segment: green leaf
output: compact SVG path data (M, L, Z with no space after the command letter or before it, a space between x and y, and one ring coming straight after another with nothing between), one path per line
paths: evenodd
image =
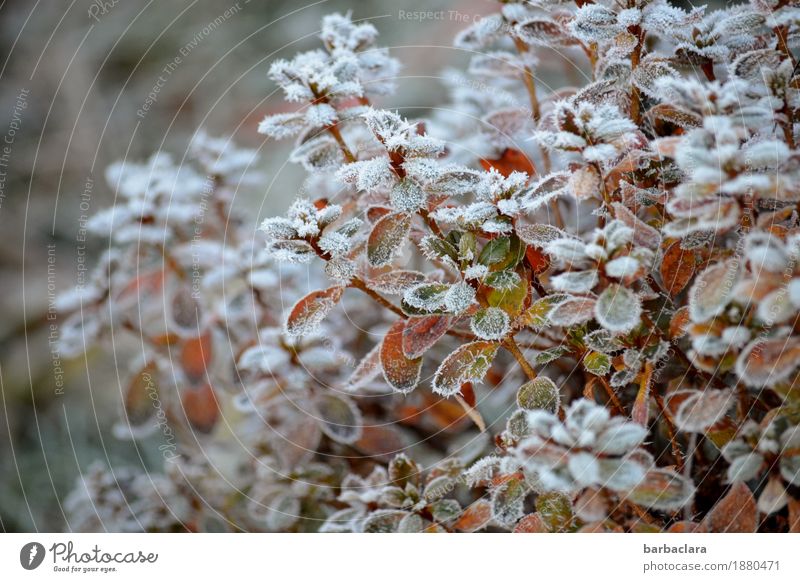
M551 532L566 532L574 529L574 514L572 504L569 497L563 493L559 492L551 492L538 495L535 506L543 522Z
M511 248L511 241L509 237L501 237L489 241L483 248L478 258L478 263L487 266L493 265L499 263L505 259Z
M511 287L501 288L495 288L491 290L486 299L489 306L500 308L513 318L519 315L522 311L529 292L529 283L527 277L520 277L517 275L515 283ZM501 273L512 273L516 275L513 271L500 271L487 277L487 285L489 279L494 275Z
M609 355L595 351L587 353L583 360L584 367L587 371L597 376L603 376L607 375L611 367L611 361Z
M524 514L524 501L528 491L524 481L516 478L511 478L495 489L492 495L492 513L495 520L500 524L506 527L512 527Z
M518 390L516 399L519 407L528 410L544 410L554 413L558 410L560 401L560 394L558 388L552 380L546 377L541 376L524 384Z

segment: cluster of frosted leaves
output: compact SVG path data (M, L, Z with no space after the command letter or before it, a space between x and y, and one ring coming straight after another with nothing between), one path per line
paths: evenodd
M618 492L632 491L644 478L647 471L653 463L646 454L633 454L643 442L648 431L642 426L619 417L611 418L607 409L587 400L577 400L572 402L566 412L566 418L563 423L551 412L540 409L527 411L524 417L525 427L518 436L519 441L512 452L530 481L544 491L573 491L589 487L605 487Z
M331 514L320 529L325 532L405 533L457 531L473 531L489 525L492 515L482 515L481 523L468 523L464 518L465 511L455 494L463 494L465 486L461 476L464 466L457 458L448 458L425 471L405 454L395 455L386 467L378 466L366 478L352 473L343 478L337 501L346 507Z
M786 488L800 485L800 456L798 446L800 442L800 427L786 416L779 415L770 420L766 419L759 424L749 420L742 429L736 439L729 442L722 448L722 455L728 463L727 478L728 482L744 482L764 486L757 502L759 511L767 516L784 509L791 498Z
M145 274L134 277L124 229L90 284L61 301L72 311L91 306L62 329L66 352L80 352L84 337L98 338L110 319L125 321L139 302L171 318L164 330L145 318L146 331L161 347L134 363L118 434L153 435L146 377L160 378L159 395L187 412L188 428L211 446L228 393L243 418L236 434L255 455L233 481L248 491L241 524L271 531L410 531L613 531L674 528L678 531L754 531L759 513L798 525L796 437L798 337L794 328L800 304L800 273L796 272L799 168L793 124L799 104L797 72L772 30L784 26L790 51L796 48L798 7L765 0L713 11L678 8L663 0L583 3L510 1L460 34L455 44L471 52L467 75L450 70L443 74L454 102L430 119L410 119L370 104L371 96L389 93L399 64L375 44L376 28L336 14L322 21L322 48L274 64L269 75L300 110L266 117L258 130L271 138L297 137L290 159L308 170L303 192L284 215L262 223L266 243L230 245L216 224L194 242L191 216L210 175L215 188L248 168L250 152L200 134L194 151L202 173L157 158L126 173L114 169L133 224L145 230ZM541 112L530 111L526 83L548 64L540 49L552 48L592 68L583 87L538 91ZM225 487L203 461L182 448L182 462L214 506L226 507ZM162 268L164 240L179 268L189 270L198 244L203 250L201 297L192 303L180 278ZM734 483L728 493L695 495L692 480L705 473L712 458ZM143 201L176 197L183 220L171 221L167 204L139 211ZM516 347L531 363L525 376L509 355ZM413 441L428 470L401 454ZM705 515L699 522L677 522L679 512ZM701 439L697 459L687 460L691 439ZM747 508L746 519L730 517L733 506ZM492 442L485 427L506 426ZM652 527L635 517L646 511ZM674 468L689 463L685 477ZM168 519L152 529L174 527Z
M83 532L112 531L116 532L183 531L191 516L189 498L180 495L179 486L167 476L160 474L150 474L138 472L131 468L115 468L113 472L101 463L96 461L76 482L76 486L64 500L64 509L69 516L69 526L72 531Z

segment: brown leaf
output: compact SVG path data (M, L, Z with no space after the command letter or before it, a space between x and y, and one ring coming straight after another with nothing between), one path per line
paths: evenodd
M213 348L211 332L207 332L202 335L185 341L182 347L180 359L181 365L187 377L191 383L196 384L200 383L207 375L207 371L210 366L213 355Z
M757 531L758 523L756 504L755 499L748 486L741 482L736 482L731 487L729 491L711 510L706 516L703 523L710 532L723 533L753 533Z
M695 254L694 250L686 250L682 249L679 240L671 244L667 249L664 254L660 268L660 272L664 287L673 297L682 291L693 277L696 269Z
M757 339L747 346L738 357L735 367L738 375L745 384L754 387L760 387L771 386L788 379L800 363L800 341L793 337L787 338Z
M157 371L155 363L148 363L131 378L123 400L124 411L129 425L133 428L144 425L155 413L154 401L159 398L158 388L155 382L154 376Z
M531 268L536 275L543 273L550 267L550 258L540 249L529 245L526 250L526 257Z
M336 286L323 290L313 291L298 301L291 310L286 322L286 330L289 335L298 336L315 332L319 325L340 300L345 287Z
M213 429L219 416L219 404L217 400L212 387L208 384L204 384L198 388L191 388L183 392L182 399L183 410L191 426L196 430L203 433L210 433Z
M491 160L485 159L480 160L481 166L487 171L493 168L500 172L503 176L508 177L512 172L516 171L525 172L532 177L536 172L533 163L522 151L511 148L507 148L498 159Z
M439 340L448 330L452 324L452 317L444 315L430 315L432 316L416 317L409 318L406 322L402 334L402 349L406 357L412 359L419 358Z
M670 321L669 328L669 335L671 339L676 339L684 336L687 332L688 325L690 324L690 320L689 311L687 306L682 306L673 315Z
M410 231L411 223L411 216L404 213L394 213L384 216L376 222L369 236L367 244L367 255L370 265L377 267L385 266L393 260L401 246L405 241Z
M512 533L549 533L548 529L545 525L540 514L537 512L525 516L517 523Z
M788 502L789 530L790 533L800 533L800 501L793 498L790 498Z
M469 506L465 508L461 515L453 525L454 529L464 532L474 532L483 528L489 523L492 517L491 504L487 501L483 499L479 499Z
M406 320L398 320L391 327L383 340L380 355L380 359L385 379L395 391L406 393L411 392L419 383L422 367L422 357L408 358L403 349Z
M379 459L391 457L403 451L407 448L408 444L402 433L397 427L390 425L369 425L363 427L361 437L353 445L358 451L365 455Z

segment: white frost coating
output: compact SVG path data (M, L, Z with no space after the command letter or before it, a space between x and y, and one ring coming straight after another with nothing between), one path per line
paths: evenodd
M470 319L470 327L474 334L482 339L489 340L498 340L503 338L508 333L509 329L510 319L507 313L501 309L496 307L489 307L480 310Z
M619 285L610 285L599 297L595 306L595 315L598 321L604 328L613 333L627 333L639 324L642 310L640 298L632 291Z
M450 312L456 314L460 314L469 308L475 300L475 291L472 286L465 282L461 282L452 286L447 292L445 296L444 303L445 308Z

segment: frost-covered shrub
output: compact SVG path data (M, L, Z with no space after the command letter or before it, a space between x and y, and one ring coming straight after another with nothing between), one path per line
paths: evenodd
M800 267L800 152L796 149L800 78L794 52L800 37L800 10L794 2L757 0L713 11L679 8L664 0L569 2L501 2L499 10L459 34L455 44L472 54L467 74L445 73L452 95L447 114L410 120L376 102L392 93L400 63L376 45L377 29L336 14L323 19L320 49L275 62L268 71L294 109L264 118L257 130L271 139L295 138L291 159L309 171L302 192L283 215L262 220L254 247L255 221L230 215L232 190L254 153L202 134L194 143L194 163L180 166L161 153L145 163L112 165L107 178L123 202L93 219L91 229L113 240L90 285L62 299L62 309L73 312L61 335L62 351L76 354L122 327L141 339L116 432L122 438L143 438L159 430L176 444L162 474L114 477L95 467L67 502L79 529L203 530L221 526L245 530L357 532L476 531L713 531L800 531L800 390ZM539 62L557 50L582 66L583 87L562 86L547 95L539 85Z

